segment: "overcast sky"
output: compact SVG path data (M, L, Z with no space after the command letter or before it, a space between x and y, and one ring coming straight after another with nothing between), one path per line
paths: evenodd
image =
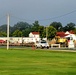
M38 20L39 22L39 24L44 25L45 25L45 26L50 24L51 23L55 21L60 22L65 26L67 24L71 22L75 23L76 25L76 11L75 11L76 9L76 0L0 0L0 24L5 24L6 22L6 16L8 12L10 15L10 23L11 25L15 24L20 21L26 22L30 24L34 23L35 20ZM72 12L73 10L74 12ZM71 14L68 14L69 13ZM68 15L65 15L66 14ZM62 16L63 15L65 16Z

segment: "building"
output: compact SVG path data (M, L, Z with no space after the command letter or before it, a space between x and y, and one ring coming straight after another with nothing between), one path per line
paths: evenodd
M29 37L36 38L40 38L39 33L40 32L30 32Z
M70 40L68 39L73 38L73 40L76 40L76 36L73 31L68 31L64 32L57 32L56 34L56 38L58 43L65 43L67 39Z
M39 36L39 32L30 32L29 37L9 37L9 42L12 43L29 43L34 42L35 43L41 39ZM0 37L0 40L3 41L7 41L7 37Z

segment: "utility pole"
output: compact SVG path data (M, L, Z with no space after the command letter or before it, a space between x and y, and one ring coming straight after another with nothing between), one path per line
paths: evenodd
M7 51L9 48L9 14L7 14Z

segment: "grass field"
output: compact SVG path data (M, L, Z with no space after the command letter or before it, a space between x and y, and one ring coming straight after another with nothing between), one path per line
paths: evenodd
M4 49L0 49L0 75L76 75L76 53L74 52L65 52L46 50L28 50L22 49L24 50L18 49L12 49L8 50Z

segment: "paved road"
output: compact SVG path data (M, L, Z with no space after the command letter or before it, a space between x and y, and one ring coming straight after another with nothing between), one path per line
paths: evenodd
M34 50L45 50L57 51L61 51L72 52L76 52L76 48L64 48L66 47L61 48L57 48L53 47L55 48L51 48L47 49L48 48L41 49L39 48L37 49L35 47ZM9 46L10 48L15 49L33 49L32 47L20 46ZM0 46L0 48L7 48L7 46Z

